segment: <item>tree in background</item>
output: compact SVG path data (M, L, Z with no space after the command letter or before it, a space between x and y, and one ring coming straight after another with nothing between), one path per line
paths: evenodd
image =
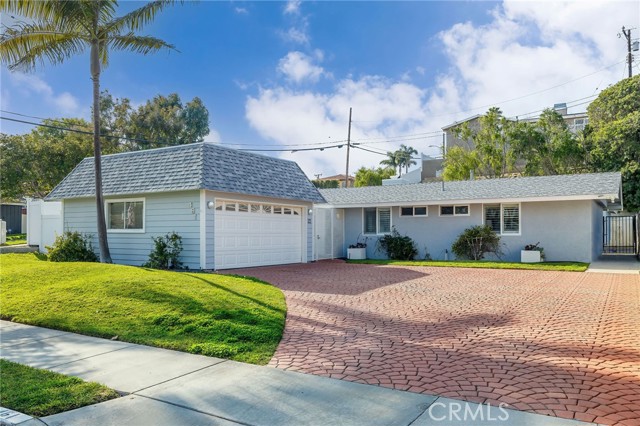
M338 188L340 184L340 181L336 180L314 180L312 182L316 188L323 189L329 189Z
M457 180L467 180L476 170L480 168L480 163L478 151L458 146L454 146L447 150L445 157L443 175L443 179L448 181Z
M418 152L415 148L407 146L402 144L397 152L397 156L399 159L399 167L405 167L405 173L407 173L409 168L413 165L417 164L413 156L418 154Z
M507 131L509 147L513 152L513 156L518 159L520 163L524 163L522 173L527 176L566 174L584 172L587 166L586 161L587 153L579 137L571 131L561 115L552 109L545 109L536 122L523 122L511 123L508 127Z
M115 98L106 90L101 93L100 99L103 128L103 134L114 136L113 140L118 142L120 150L128 151L201 142L209 132L209 114L207 109L198 97L193 98L189 103L183 104L178 94L174 93L165 96L159 95L148 101L137 109L132 109L130 100L126 98Z
M0 134L0 169L2 173L0 177L0 196L4 199L19 199L26 196L37 198L42 198L47 194L83 159L92 155L93 151L93 144L91 132L92 128L91 123L78 119L63 118L58 120L44 120L43 124L65 128L73 128L88 133L77 133L46 127L36 127L31 133L23 135L10 135Z
M158 0L147 3L143 6L121 17L115 17L116 9L118 4L116 0L95 1L89 0L45 0L35 1L13 0L3 0L0 4L0 11L8 13L14 13L27 18L29 22L20 22L9 28L5 28L0 40L0 58L12 70L33 71L37 62L49 61L53 64L59 64L77 54L90 50L90 69L93 86L93 124L94 160L96 195L97 227L101 262L112 263L108 246L102 189L101 166L100 115L99 100L101 70L108 65L110 50L124 50L142 54L146 54L173 46L155 37L135 35L135 32L152 22L157 13L174 1Z
M384 168L379 167L377 168L368 168L362 167L355 173L355 180L354 185L355 187L376 186L382 186L382 179L388 179L395 174L395 169L390 167Z
M398 151L393 152L386 152L387 158L379 162L382 165L387 167L385 168L390 168L394 170L394 174L396 173L396 169L398 170L398 174L400 177L402 172L401 159L398 154Z
M589 122L585 131L585 138L590 157L590 166L593 171L621 171L623 180L623 197L625 209L631 211L640 211L640 74L623 80L601 92L597 99L592 102L587 109Z

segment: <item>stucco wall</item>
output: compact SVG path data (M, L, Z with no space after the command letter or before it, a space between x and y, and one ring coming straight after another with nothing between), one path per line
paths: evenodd
M591 262L598 248L594 247L598 238L598 229L595 223L596 210L593 201L581 201L537 202L521 203L521 235L503 235L501 239L504 254L502 260L520 261L520 250L527 244L539 242L545 250L548 261L566 260ZM470 204L470 216L439 217L439 206L428 206L428 217L399 217L399 207L392 207L392 223L400 233L408 235L416 242L419 252L417 259L423 259L427 250L433 259L444 260L447 250L449 259L455 258L451 253L451 246L459 234L469 227L483 223L483 204ZM345 245L354 243L363 230L362 208L346 209L345 238ZM384 258L384 254L376 251L376 243L379 237L368 235L367 257L372 258Z
M185 266L191 269L200 269L199 202L199 191L188 191L159 194L148 194L113 197L106 197L105 201L112 199L145 198L145 215L144 232L108 232L109 247L113 261L120 264L141 265L146 262L153 247L152 237L157 237L175 231L182 237L183 248L181 259ZM91 235L94 248L98 253L98 249L95 203L94 199L72 199L64 201L64 230L77 231Z

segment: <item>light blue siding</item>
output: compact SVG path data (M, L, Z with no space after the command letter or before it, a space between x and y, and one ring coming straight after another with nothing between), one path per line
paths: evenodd
M525 245L540 242L540 246L544 247L548 262L565 260L591 262L598 251L598 242L601 236L596 217L601 211L592 200L578 201L539 202L521 203L520 217L521 235L503 235L501 239L503 252L502 260L513 261L520 261L520 251ZM428 206L428 217L399 217L399 207L392 207L392 223L401 234L410 236L416 243L419 253L416 259L422 259L427 251L434 260L443 260L447 251L450 260L454 258L451 252L451 245L466 228L483 223L483 204L470 204L470 216L439 217L439 206ZM345 246L355 243L363 230L362 208L345 209ZM361 237L367 237L367 257L384 259L385 255L377 250L377 241L379 236L370 235Z
M191 269L200 269L200 203L199 190L182 192L155 194L145 194L127 197L108 197L106 201L112 199L145 198L145 229L144 233L126 232L108 232L109 246L112 258L115 263L134 265L141 265L146 262L153 247L152 237L162 236L169 232L176 232L182 237L183 249L181 256L181 260L185 266ZM69 199L64 201L64 230L77 231L91 235L94 248L98 251L95 203L94 199Z

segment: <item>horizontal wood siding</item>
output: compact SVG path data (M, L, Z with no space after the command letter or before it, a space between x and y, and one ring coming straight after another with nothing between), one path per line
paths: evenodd
M123 197L113 197L113 199L140 198L145 198L145 233L108 232L108 240L112 258L115 263L133 265L141 265L146 262L153 247L152 237L162 236L170 232L176 232L182 237L183 249L181 256L181 260L185 266L191 269L200 269L199 191L182 192L155 194L145 194ZM97 230L95 208L95 201L91 199L72 199L64 201L64 230L77 231L91 235L94 248L98 252Z

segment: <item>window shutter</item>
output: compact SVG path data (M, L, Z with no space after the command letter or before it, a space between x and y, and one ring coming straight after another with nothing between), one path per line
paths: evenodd
M499 233L501 232L500 215L500 205L489 205L485 207L485 225L490 227L494 232Z
M378 209L378 233L387 233L391 232L391 220L390 211L389 207L384 209Z
M519 225L519 205L503 205L503 233L519 233L520 230Z

